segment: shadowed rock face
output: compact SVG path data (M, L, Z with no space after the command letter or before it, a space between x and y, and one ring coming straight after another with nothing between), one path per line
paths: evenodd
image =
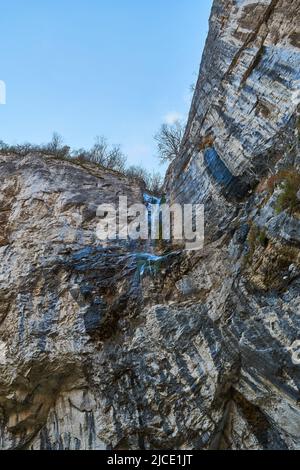
M219 156L214 148L207 148L204 152L204 162L207 170L215 182L219 187L220 191L228 198L242 199L247 196L251 188L250 184L245 181L243 183L243 179L237 176L234 176L226 166L223 161Z
M171 164L166 181L167 197L174 202L204 203L206 210L206 246L201 252L176 253L160 258L147 253L149 246L99 242L95 236L97 204L117 202L118 195L127 195L129 204L143 200L142 188L125 178L88 164L77 165L66 161L30 155L22 158L11 155L0 157L0 256L0 449L300 449L300 367L299 363L300 299L300 255L299 208L279 207L283 189L278 183L270 192L270 173L275 180L300 171L298 102L299 98L299 2L280 0L254 2L218 0L213 5L209 34L180 158Z

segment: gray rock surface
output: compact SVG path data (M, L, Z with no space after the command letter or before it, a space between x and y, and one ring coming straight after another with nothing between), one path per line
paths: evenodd
M94 166L33 155L0 157L0 221L0 449L300 449L300 271L299 210L278 210L277 203L284 189L279 185L270 193L270 178L285 170L299 174L299 2L291 0L214 0L210 30L180 158L172 163L166 178L167 198L175 202L204 203L206 210L206 242L203 251L178 252L154 261L147 253L148 246L100 242L95 236L97 204L117 202L118 195L128 195L129 203L142 201L142 188L126 178Z

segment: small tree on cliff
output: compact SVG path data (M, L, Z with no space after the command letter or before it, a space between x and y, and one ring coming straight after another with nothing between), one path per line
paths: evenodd
M81 158L85 160L89 160L102 166L106 168L114 170L123 173L125 170L126 162L126 158L122 151L120 146L118 145L109 146L107 139L102 136L96 138L95 143L90 150L79 149L78 151L73 152L73 155L78 158Z
M145 186L147 190L156 195L160 195L162 190L163 184L163 179L162 175L158 172L151 172L147 171L144 167L138 166L133 165L126 169L126 174L128 177L140 180Z
M179 121L178 121L173 124L162 124L160 131L156 134L155 139L157 143L158 155L162 163L170 162L179 156L180 152L181 144L183 138L184 132L184 128L183 124Z
M62 136L56 132L54 132L52 136L52 138L51 142L43 146L35 146L36 151L39 151L43 153L48 153L58 157L66 158L70 156L70 147L66 145L64 145L64 142Z

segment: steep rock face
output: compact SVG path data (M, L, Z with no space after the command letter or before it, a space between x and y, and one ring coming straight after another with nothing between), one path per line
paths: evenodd
M190 203L204 203L206 212L206 255L203 262L198 254L190 254L192 267L177 285L187 297L198 292L202 300L196 304L218 327L224 340L223 347L230 348L239 358L239 369L223 404L226 409L218 447L234 448L299 448L300 441L299 386L300 251L299 202L297 192L300 184L299 171L299 67L300 63L299 32L300 2L272 1L224 1L214 1L210 23L210 29L180 157L171 164L166 181L167 194L171 202ZM292 210L293 203L281 204L289 192L298 210ZM248 442L244 436L252 437Z
M0 448L51 449L229 449L300 449L300 362L299 358L300 282L299 206L297 202L299 163L299 122L297 114L299 82L299 1L281 1L215 0L213 8L209 35L180 158L171 164L166 181L167 196L171 201L206 204L206 237L204 250L194 252L179 251L159 257L154 257L148 244L102 243L95 237L97 204L116 203L119 195L127 195L129 203L142 201L142 189L125 177L88 165L30 155L26 157L8 156L0 157L1 210L0 261Z
M262 157L270 150L274 151L274 141L279 138L297 109L300 97L299 86L300 75L299 68L299 34L299 2L291 0L270 0L252 1L214 0L210 23L210 30L192 105L186 134L185 157L181 164L186 165L193 153L206 146L205 139L210 140L220 158L235 177L245 174L249 177L249 168L254 170L263 166Z
M65 161L31 155L23 158L11 156L0 158L1 174L1 214L2 224L0 285L1 309L0 371L0 399L1 419L6 423L1 432L1 447L22 447L28 443L45 422L52 407L69 407L75 420L63 417L62 427L75 426L74 439L67 443L61 435L55 445L89 447L94 443L92 407L93 401L85 381L84 369L85 355L93 349L88 344L91 337L101 328L101 337L108 335L119 312L133 311L130 305L138 295L134 280L124 274L133 270L137 262L130 254L127 247L100 244L96 236L96 210L100 203L117 203L119 194L127 196L129 204L142 201L141 188L131 181L88 164L78 165ZM48 446L46 430L42 432L38 447ZM66 388L70 391L69 395L63 396ZM70 428L65 435L73 435Z

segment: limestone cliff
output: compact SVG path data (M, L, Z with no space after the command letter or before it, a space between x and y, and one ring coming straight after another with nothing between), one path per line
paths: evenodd
M100 243L95 234L97 204L115 202L119 195L127 195L130 203L142 201L142 189L127 178L92 165L33 155L0 157L1 219L0 252L0 449L300 449L300 217L299 198L300 178L299 127L299 2L291 0L214 0L210 29L180 157L170 166L166 180L167 198L175 202L204 203L206 211L206 241L204 250L196 252L176 252L154 259L147 252L148 246L119 243Z

